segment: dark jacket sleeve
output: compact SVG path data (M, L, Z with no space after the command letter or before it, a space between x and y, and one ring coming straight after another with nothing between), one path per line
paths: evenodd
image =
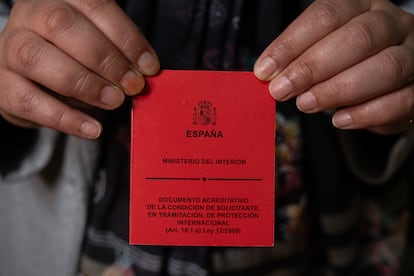
M342 146L343 152L349 166L356 175L367 182L376 185L384 183L403 170L407 170L414 160L414 126L407 131L399 136L384 136L378 135L365 131L338 131L339 142Z

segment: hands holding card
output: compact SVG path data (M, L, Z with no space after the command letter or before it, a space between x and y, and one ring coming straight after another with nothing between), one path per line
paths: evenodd
M143 89L145 82L143 76L156 73L159 69L159 64L154 51L135 25L113 1L85 1L81 0L53 1L35 0L37 1L20 1L14 5L8 22L0 36L0 70L2 78L0 85L1 94L0 101L0 113L7 120L20 126L30 126L43 125L70 134L88 138L97 138L101 132L101 124L86 112L92 107L107 110L115 109L122 104L126 96L135 95Z
M38 1L19 1L12 10L9 21L0 37L0 68L2 79L0 86L0 114L9 121L20 126L43 125L66 133L89 138L97 138L101 132L100 123L82 111L85 105L103 109L115 109L122 103L125 96L137 94L144 85L143 75L152 75L158 71L159 64L154 51L144 37L113 1ZM331 0L327 1L316 1L301 15L260 56L254 70L259 79L270 81L270 92L275 99L283 101L296 97L299 110L310 113L335 109L333 120L335 126L345 129L367 128L384 133L400 131L409 127L408 121L413 118L414 97L412 80L414 76L414 18L387 0L371 0L346 1Z
M333 123L336 127L344 129L354 129L367 128L382 133L390 133L408 129L410 120L414 118L414 50L414 17L398 8L390 1L377 0L373 1L316 1L300 16L276 39L270 45L259 58L254 70L259 79L270 81L270 92L276 100L283 101L296 97L297 106L302 112L312 113L334 109Z
M4 247L0 259L0 275L73 275L111 272L111 265L156 275L210 275L281 272L294 275L315 268L320 272L383 271L396 274L413 252L408 233L413 225L411 188L414 141L414 16L401 9L414 11L413 0L299 0L283 1L261 0L216 1L112 0L0 0L0 122L2 153L0 157L0 243ZM241 246L270 246L274 248L233 248ZM370 131L335 131L335 127L346 130L366 129ZM205 250L204 246L227 246ZM169 245L187 245L192 247L176 248ZM161 246L133 246L129 243Z

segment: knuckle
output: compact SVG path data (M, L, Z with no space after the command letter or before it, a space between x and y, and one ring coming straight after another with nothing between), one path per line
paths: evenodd
M40 99L38 95L31 93L22 93L21 95L17 95L11 102L13 106L14 105L16 109L16 114L20 117L26 118L30 118L33 112L40 104Z
M81 8L84 12L88 14L93 13L100 8L112 2L112 0L82 0L81 3Z
M43 56L42 52L41 41L37 38L25 32L14 32L7 38L5 43L6 57L6 62L9 67L14 68L17 66L22 68L29 69L35 69L39 64Z
M330 29L335 28L339 26L343 20L343 15L341 11L342 5L343 5L342 1L326 0L320 0L322 1L318 1L314 2L314 14L317 19L326 27L329 27Z
M142 51L142 43L136 33L128 32L119 40L121 41L120 45L120 49L124 52L127 57L133 57L133 59L139 58L138 57L138 56Z
M299 83L303 84L312 85L316 83L315 72L315 68L312 62L307 60L302 60L297 63L297 64L292 72L288 78L294 83Z
M44 26L47 33L50 34L58 35L63 33L69 29L76 24L78 15L69 5L58 5L54 4L49 7L40 13L40 16L43 27Z
M377 105L375 101L371 101L370 103L365 106L364 115L366 121L376 121L381 113L380 111L380 107Z
M370 49L374 47L376 39L376 33L372 26L366 23L357 21L353 21L355 22L350 23L348 27L347 28L347 36L348 41L353 44L353 47L360 47L366 49Z
M294 47L294 43L290 42L287 38L287 40L281 41L277 46L272 49L272 53L271 54L275 61L282 58L290 60L296 57L296 48Z
M92 79L92 75L88 72L81 72L81 73L77 75L71 83L72 83L72 87L73 97L77 98L78 99L83 99L94 93L89 93L91 89Z
M97 67L98 72L104 76L110 77L109 81L119 82L122 77L122 76L126 71L126 66L122 66L120 62L124 59L120 55L117 51L109 50L108 51L104 51L102 52L102 56L97 58L98 62Z
M409 65L407 60L401 53L397 51L389 50L384 53L385 62L383 66L384 66L384 70L386 70L389 80L393 83L399 83L405 79L408 74L407 73L409 70Z
M64 129L65 125L65 116L67 112L66 111L66 110L61 109L63 110L57 110L53 117L54 118L55 118L53 122L52 120L51 126L55 128L56 129Z
M337 107L343 101L344 91L348 91L349 90L347 86L344 82L336 80L336 81L332 80L327 82L323 85L323 88L320 93L320 101L326 104L327 101L330 101L333 106Z

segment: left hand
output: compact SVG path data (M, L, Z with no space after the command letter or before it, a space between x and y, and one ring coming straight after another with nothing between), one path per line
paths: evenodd
M285 101L295 97L297 106L302 112L311 113L330 110L335 110L332 120L334 125L341 129L368 129L376 133L389 134L401 132L413 126L414 108L414 16L405 12L388 0L317 0L300 15L282 34L271 43L258 59L255 65L254 72L259 79L270 81L269 88L272 97L280 101Z

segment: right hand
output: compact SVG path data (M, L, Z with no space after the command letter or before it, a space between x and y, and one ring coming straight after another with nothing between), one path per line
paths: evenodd
M88 138L98 138L102 131L102 126L98 121L84 112L86 106L109 110L119 107L123 102L125 97L137 94L143 89L145 81L143 76L157 73L160 66L154 51L135 25L117 5L115 1L95 0L21 0L16 3L11 12L9 20L0 36L0 114L11 123L22 127L45 126L72 135Z

